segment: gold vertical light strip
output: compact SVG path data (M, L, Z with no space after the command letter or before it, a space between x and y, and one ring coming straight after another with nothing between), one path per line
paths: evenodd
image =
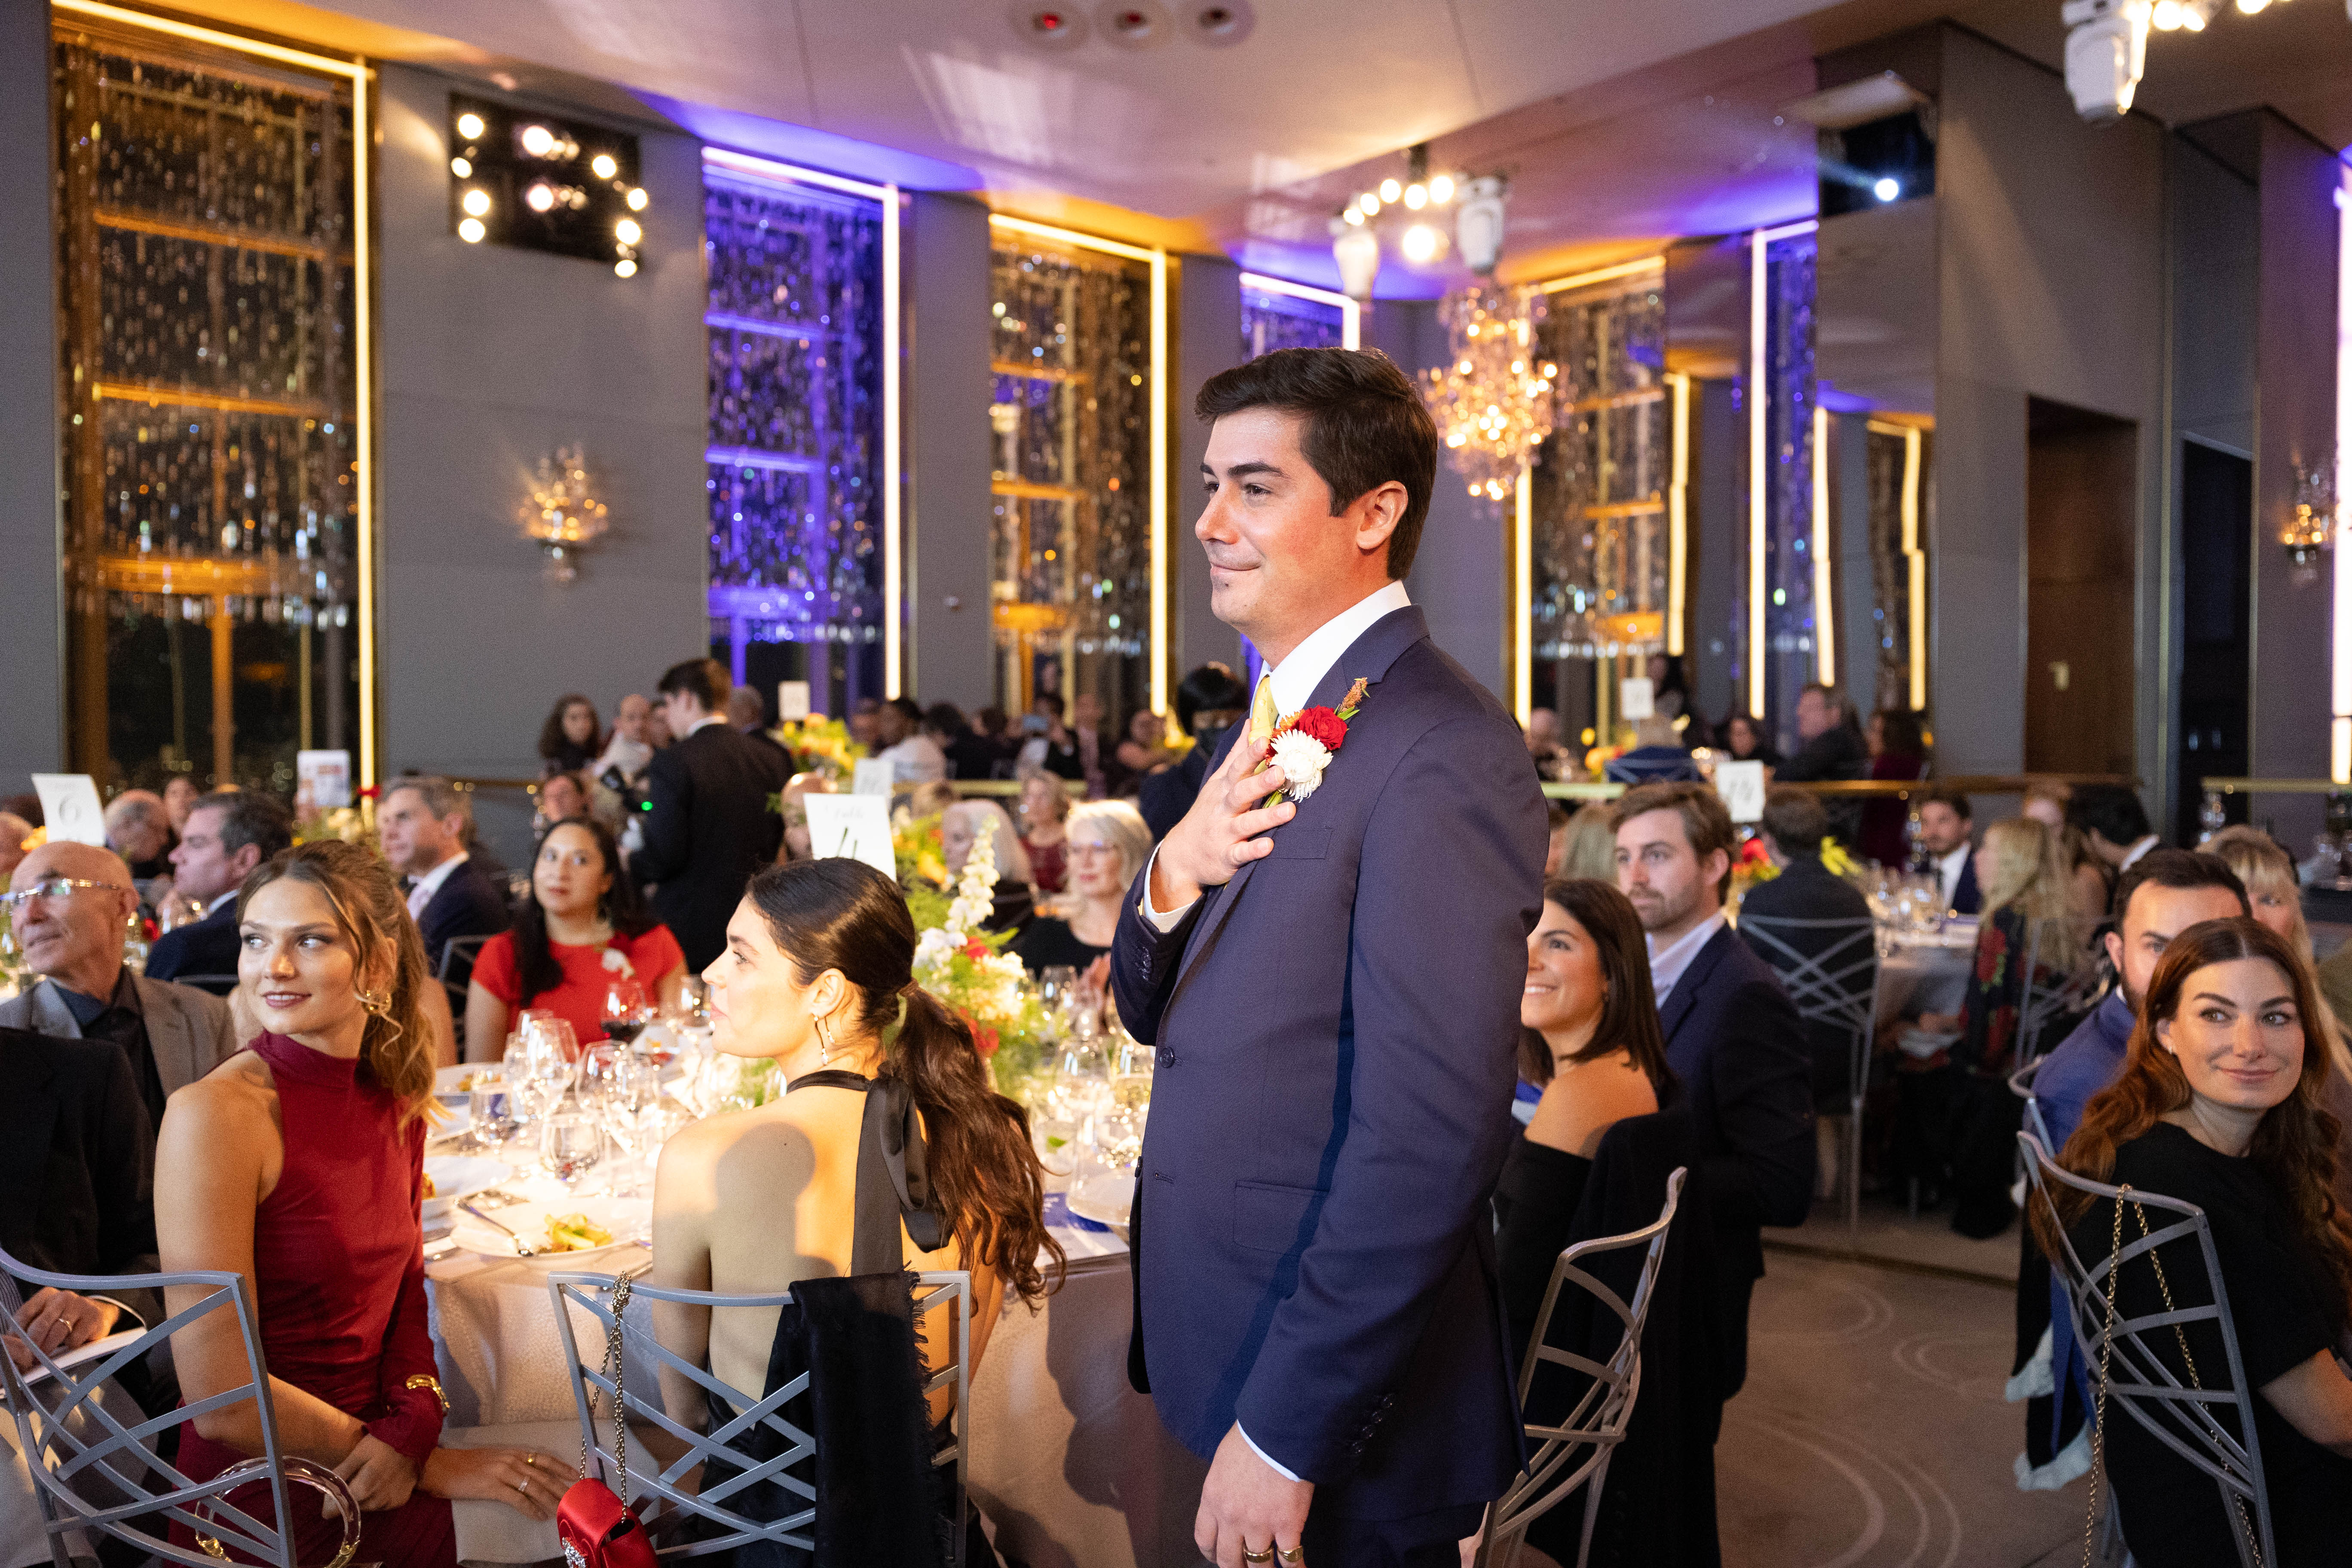
M1666 493L1668 522L1669 563L1667 590L1666 653L1675 658L1685 653L1687 563L1688 409L1690 379L1686 374L1672 373L1664 377L1671 394L1670 477Z
M1528 721L1532 706L1532 472L1522 467L1515 487L1511 576L1512 626L1514 629L1511 652L1514 713L1523 728Z
M369 156L372 142L368 89L373 72L362 58L338 58L93 0L53 0L53 10L145 30L350 80L352 89L352 157L355 410L354 455L358 632L359 727L358 783L362 788L375 783L374 531L372 288Z
M882 187L883 526L884 572L883 596L884 692L886 700L896 700L904 689L903 565L903 519L901 489L900 240L899 191L894 182Z
M2352 784L2352 539L2338 538L2334 550L2331 680L2330 777L2337 784ZM2339 307L2337 325L2336 490L2340 509L2352 500L2352 171L2344 173L2336 198L2339 212Z
M1351 350L1360 348L1360 315L1362 308L1359 301L1343 293L1316 288L1265 275L1244 271L1238 279L1242 287L1317 302L1338 308L1341 311L1342 348Z
M1910 705L1916 711L1927 707L1927 557L1919 542L1919 508L1924 433L1915 426L1905 427L1905 460L1901 510L1904 551L1906 560L1909 603L1907 618L1908 635Z
M1813 558L1815 640L1820 680L1823 685L1837 686L1835 654L1835 612L1831 532L1831 489L1828 451L1830 430L1828 411L1817 403L1812 412L1811 451L1812 501L1811 549Z
M1764 717L1766 699L1765 623L1768 509L1766 337L1768 270L1766 233L1759 229L1751 235L1750 365L1748 394L1749 433L1748 644L1748 712L1760 720Z

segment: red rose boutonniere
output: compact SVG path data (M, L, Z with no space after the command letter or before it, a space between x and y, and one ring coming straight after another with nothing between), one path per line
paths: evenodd
M1286 798L1303 803L1318 788L1324 773L1344 742L1349 722L1360 708L1370 682L1360 677L1351 686L1338 710L1318 706L1307 707L1278 721L1269 742L1268 762L1282 768L1287 783L1266 802L1269 805Z

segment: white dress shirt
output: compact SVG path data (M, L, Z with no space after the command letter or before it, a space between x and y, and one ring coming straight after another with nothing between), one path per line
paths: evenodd
M892 763L894 784L911 784L941 782L946 778L946 757L940 746L928 736L917 733L881 752L878 759Z
M1964 843L1935 860L1935 866L1940 881L1943 907L1948 910L1953 906L1960 879L1973 851L1971 844Z
M1644 936L1649 953L1655 1003L1662 1006L1671 990L1709 940L1728 922L1719 908L1706 921L1661 947L1654 936Z
M457 867L465 863L470 857L462 850L415 879L407 896L407 906L413 919L419 920L436 894Z

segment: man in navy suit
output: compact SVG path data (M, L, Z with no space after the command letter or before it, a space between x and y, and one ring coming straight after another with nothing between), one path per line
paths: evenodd
M1763 1275L1760 1226L1801 1225L1809 1212L1815 1164L1811 1056L1801 1021L1771 967L1732 932L1723 913L1735 837L1726 805L1709 784L1671 783L1643 785L1620 797L1613 809L1619 882L1643 921L1668 1056L1696 1123L1714 1220L1727 1333L1726 1399L1744 1382L1748 1310L1755 1281Z
M726 927L753 874L774 860L784 831L779 799L791 776L791 760L781 746L754 740L728 726L723 718L733 687L727 668L706 657L675 665L660 678L661 711L676 741L656 755L648 770L648 809L642 818L642 845L631 855L630 870L641 884L652 884L651 910L677 940L691 973L699 973L726 949Z
M375 816L383 855L403 876L408 908L418 927L429 971L438 975L449 942L459 938L494 935L509 928L510 921L506 888L474 861L464 842L468 813L464 799L446 779L429 775L402 775L383 787ZM453 965L448 980L454 1011L461 1016L471 963Z
M203 919L166 932L154 943L145 971L150 979L181 981L225 996L235 988L239 948L236 913L236 894L248 874L291 844L292 821L286 808L273 797L257 791L213 791L191 806L179 845L171 852L176 892L205 905Z
M1282 350L1211 380L1197 405L1213 426L1202 467L1209 501L1194 530L1210 557L1213 612L1262 649L1271 667L1193 804L1129 890L1112 950L1113 985L1128 1028L1158 1049L1152 1114L1140 1160L1132 1227L1138 1319L1129 1371L1173 1434L1211 1464L1195 1522L1198 1545L1223 1568L1276 1561L1340 1568L1453 1563L1523 1458L1487 1204L1507 1142L1526 936L1538 913L1547 816L1532 763L1507 712L1433 642L1403 587L1434 480L1435 431L1411 382L1381 353ZM1338 737L1329 722L1357 688L1361 704Z
M1965 795L1938 787L1925 794L1918 803L1919 841L1929 860L1929 869L1938 878L1945 906L1962 915L1974 915L1979 911L1981 897L1975 871L1971 804Z

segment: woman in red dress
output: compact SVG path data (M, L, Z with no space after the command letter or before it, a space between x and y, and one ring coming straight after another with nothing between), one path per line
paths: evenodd
M549 1519L572 1474L562 1458L518 1449L440 1448L443 1412L427 1326L419 1203L434 1062L419 997L430 984L419 937L388 870L364 848L328 840L283 852L248 879L239 896L239 1000L265 1028L248 1047L171 1098L157 1144L156 1219L163 1269L233 1271L244 1277L257 1308L280 1449L332 1467L347 1482L364 1516L359 1558L397 1568L446 1568L456 1561L449 1498L494 1498L537 1520ZM216 1310L173 1336L183 1395L191 1405L246 1382L247 1363L234 1314ZM177 1466L192 1479L206 1479L262 1451L258 1407L249 1400L193 1416L184 1427ZM314 1493L291 1492L299 1556L315 1563L330 1553L341 1527L323 1518ZM236 1505L264 1518L268 1498L260 1482L234 1495ZM211 1293L195 1286L169 1292L169 1310L180 1313Z
M686 972L683 952L667 927L653 920L621 867L617 845L609 828L589 817L574 817L551 824L541 837L534 858L530 895L517 907L513 927L485 942L471 973L466 1009L468 1060L499 1061L516 1015L526 1007L548 1009L571 1025L575 1039L583 1044L608 1036L604 1007L608 985L633 982L646 1002L666 1007L674 1005Z

